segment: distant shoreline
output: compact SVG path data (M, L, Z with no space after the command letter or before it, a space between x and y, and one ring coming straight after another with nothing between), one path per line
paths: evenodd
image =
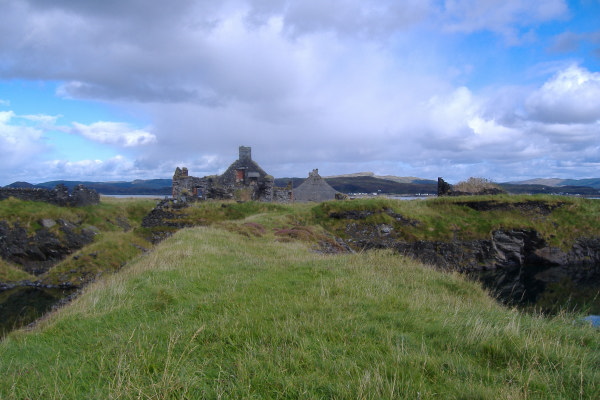
M120 198L153 198L160 199L169 198L172 196L168 195L164 195L140 194L100 194L101 197Z

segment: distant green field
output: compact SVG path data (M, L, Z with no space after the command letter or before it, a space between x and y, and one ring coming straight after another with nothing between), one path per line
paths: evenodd
M312 251L310 243L298 239L320 234L317 228L300 229L310 207L298 210L284 207L253 213L209 227L190 228L179 232L116 273L94 283L73 303L50 316L29 331L12 332L0 345L0 399L193 399L212 398L297 399L595 399L600 398L600 337L597 330L574 322L575 315L562 315L549 319L501 307L476 285L455 274L444 274L385 251L332 255L325 255Z

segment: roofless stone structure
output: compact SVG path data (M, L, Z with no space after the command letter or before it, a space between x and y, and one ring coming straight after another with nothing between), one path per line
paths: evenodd
M292 191L291 185L285 188L275 186L273 177L265 172L252 158L251 147L239 146L239 158L221 175L206 176L202 178L189 176L188 169L177 167L173 176L172 191L173 198L184 200L204 200L208 199L223 200L229 199L242 200L251 200L271 202L280 202L284 203L293 201L306 202L318 202L345 198L347 197L334 189L318 174L318 169L314 169L300 186Z
M188 199L213 199L222 200L227 199L264 201L269 202L291 202L291 188L279 188L274 186L274 178L268 174L251 158L251 147L239 146L239 157L222 175L206 176L202 178L189 176L187 168L177 168L173 177L172 194L174 198Z
M319 202L333 200L341 196L340 194L327 183L318 173L318 169L314 169L303 183L294 190L294 200L301 202Z

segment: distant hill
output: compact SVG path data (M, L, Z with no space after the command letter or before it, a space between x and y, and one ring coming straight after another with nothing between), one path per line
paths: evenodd
M331 176L324 178L333 188L342 193L368 193L391 194L437 194L437 181L414 177L378 176L371 172L360 172L359 173ZM71 190L78 184L82 184L104 195L147 195L166 196L171 195L172 179L151 179L149 180L135 180L131 182L120 181L109 182L71 181L62 180L46 182L34 185L27 182L15 182L4 187L19 188L44 188L51 189L59 184L63 184ZM557 178L535 179L523 181L500 183L498 184L509 193L520 194L531 193L529 194L544 193L595 196L600 196L600 178L566 180ZM275 186L284 187L291 181L294 189L304 182L305 178L275 178Z
M578 180L570 179L564 180L560 186L585 186L592 187L596 189L600 189L600 178L590 178L588 179L576 179Z
M433 194L437 193L437 181L419 180L415 178L416 181L405 183L388 179L383 179L379 177L375 177L373 173L359 173L357 174L339 175L331 177L324 177L325 181L336 190L343 193L370 193L393 194ZM292 182L294 189L304 182L305 178L276 178L275 185L281 187L287 186L289 182Z
M357 177L349 177L325 178L326 182L339 192L346 193L372 193L395 194L437 194L437 182L433 183L405 183L376 177L366 176L359 176Z
M33 188L36 186L26 182L22 182L18 181L4 187L7 188Z
M504 183L510 185L538 185L556 187L590 187L596 189L600 189L600 178L576 179L547 178L546 178L536 178L538 179L533 179L521 181L510 182Z
M63 184L71 190L77 185L82 184L97 191L98 193L106 195L170 195L172 191L172 179L153 179L149 180L136 180L132 182L100 182L78 181L62 181L64 180L46 182L34 185L24 182L16 182L4 187L19 188L42 188L51 189L59 184Z
M360 172L358 173L348 174L329 176L323 177L326 179L349 178L358 178L371 177L379 179L392 181L400 183L407 183L430 184L437 184L437 180L431 180L415 177L402 177L390 175L376 175L372 172Z
M536 179L532 179L521 181L508 182L505 184L524 185L537 185L557 187L558 186L564 181L563 179L555 178L534 178Z

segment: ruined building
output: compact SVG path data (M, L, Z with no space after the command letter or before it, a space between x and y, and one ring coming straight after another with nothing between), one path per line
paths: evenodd
M69 193L69 189L64 184L59 184L54 189L34 188L0 188L0 201L11 197L14 198L27 201L35 201L44 202L64 207L76 207L99 204L100 200L100 195L94 190L81 185L74 186L72 193Z
M318 169L314 169L303 183L294 190L293 196L295 201L304 202L319 202L333 200L337 198L341 198L342 194L338 192L327 183L318 173Z
M187 168L176 168L173 178L172 191L173 198L188 199L213 199L222 200L226 199L249 200L272 202L291 202L292 193L291 188L279 188L274 186L274 178L266 173L251 157L251 147L239 146L239 158L221 175L208 176L201 178L189 176Z

